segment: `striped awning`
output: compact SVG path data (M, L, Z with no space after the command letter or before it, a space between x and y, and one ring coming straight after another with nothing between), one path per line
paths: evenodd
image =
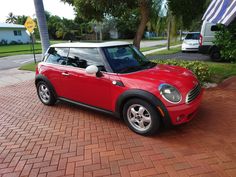
M236 18L236 0L212 0L202 19L215 24L219 23L223 24L227 26Z

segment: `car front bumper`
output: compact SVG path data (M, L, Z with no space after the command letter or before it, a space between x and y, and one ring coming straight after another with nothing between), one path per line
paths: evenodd
M169 117L171 121L171 124L174 125L182 124L188 122L196 115L198 107L199 107L203 93L203 89L202 88L201 92L195 100L188 104L184 104L175 106L167 107L168 113L169 113Z

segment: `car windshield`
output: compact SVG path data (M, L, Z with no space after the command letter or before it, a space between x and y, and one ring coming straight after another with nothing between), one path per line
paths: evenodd
M199 40L200 34L201 33L188 33L186 37L184 38L187 39Z
M156 64L149 61L145 58L143 54L136 49L136 48L131 45L127 45L125 46L121 46L107 47L103 48L103 50L112 69L115 73L126 73L133 72L137 71L154 67Z

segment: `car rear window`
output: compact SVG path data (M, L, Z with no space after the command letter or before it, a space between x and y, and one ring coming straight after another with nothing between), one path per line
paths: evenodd
M194 39L199 40L200 34L201 33L188 33L186 37L184 38L187 39Z

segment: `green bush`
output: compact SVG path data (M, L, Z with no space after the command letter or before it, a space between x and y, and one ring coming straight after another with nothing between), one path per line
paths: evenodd
M208 65L206 63L198 61L194 61L178 60L154 60L151 62L154 62L160 64L166 64L170 65L179 66L186 68L190 70L197 76L198 80L202 83L209 81L211 73L210 72Z
M214 42L214 44L220 47L220 49L221 57L222 57L224 61L235 62L236 62L236 26L236 22L235 22L230 25L231 26L225 27L222 25L219 26L220 30L221 31L217 31L215 36L216 38L216 40Z

